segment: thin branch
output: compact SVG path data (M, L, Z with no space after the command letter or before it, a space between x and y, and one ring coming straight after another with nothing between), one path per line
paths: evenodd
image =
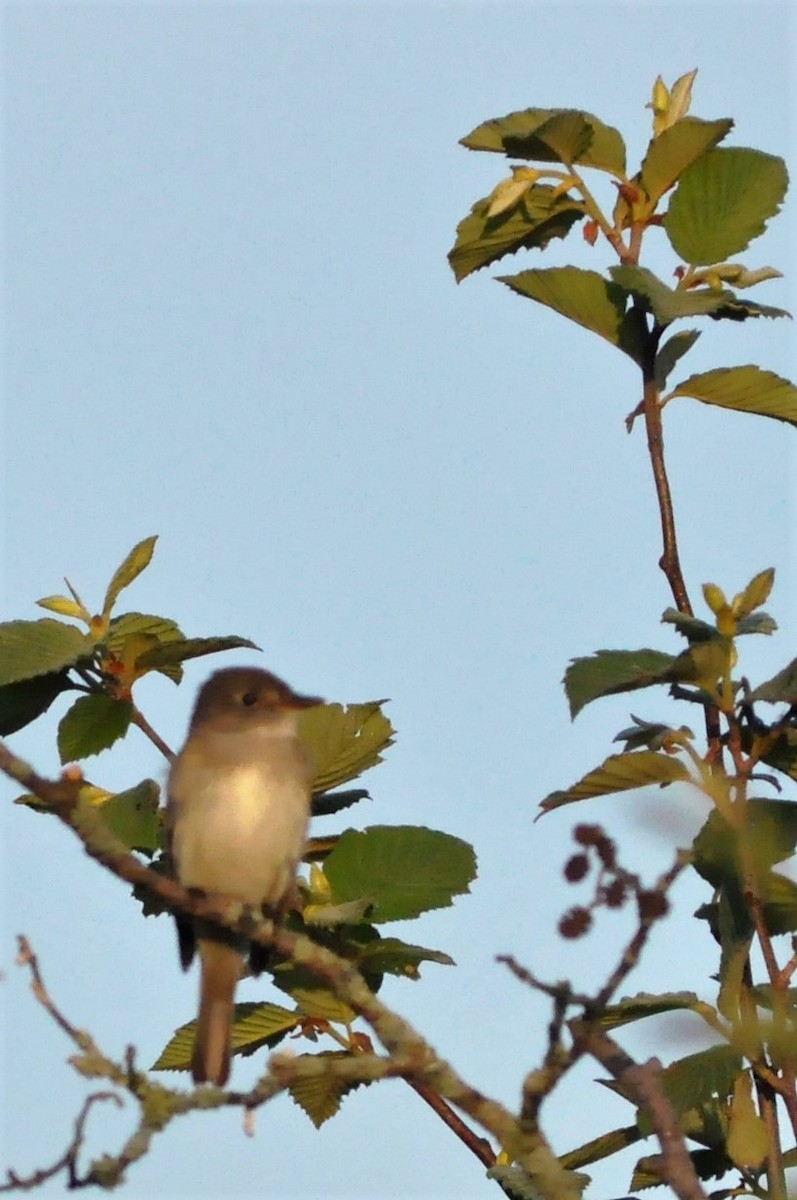
M680 564L673 503L664 457L663 427L659 391L651 364L645 375L643 387L643 403L647 441L660 515L663 549L659 564L668 581L678 610L688 616L693 616L693 611ZM651 354L654 360L659 338L652 332Z
M146 718L137 706L133 705L131 721L142 731L169 762L174 760L175 754L149 723Z
M677 1115L662 1086L662 1066L656 1058L639 1065L616 1043L593 1023L586 1021L573 1021L570 1025L573 1035L584 1050L597 1059L624 1088L635 1104L646 1113L658 1138L662 1152L661 1173L664 1180L681 1200L706 1200L706 1195L687 1151Z
M496 1164L496 1156L494 1150L487 1139L479 1137L437 1093L427 1085L407 1079L409 1086L434 1110L437 1115L467 1147L483 1165L489 1169Z
M66 1171L69 1189L75 1189L91 1185L96 1182L91 1173L85 1176L80 1176L78 1170L78 1157L85 1139L85 1128L90 1110L94 1104L107 1101L112 1102L121 1107L121 1100L115 1093L105 1092L97 1092L87 1097L75 1121L74 1132L72 1139L63 1155L51 1167L34 1171L31 1175L21 1176L11 1169L7 1170L7 1182L0 1185L0 1193L31 1190L38 1187L63 1171Z
M592 1015L599 1014L605 1007L629 974L637 965L654 925L666 916L670 909L653 907L640 905L638 927L625 949L617 965L595 998L592 1008ZM680 852L670 868L659 877L650 895L660 896L663 901L675 881L685 868L688 861Z

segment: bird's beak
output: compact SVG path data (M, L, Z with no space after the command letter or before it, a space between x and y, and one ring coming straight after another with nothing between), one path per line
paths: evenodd
M323 704L325 702L323 698L314 696L306 696L292 693L290 697L285 699L283 703L285 708L293 710L299 710Z

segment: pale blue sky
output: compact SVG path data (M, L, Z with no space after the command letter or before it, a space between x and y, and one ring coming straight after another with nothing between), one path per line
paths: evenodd
M567 947L554 935L558 915L577 898L560 882L574 811L532 824L538 800L602 760L629 713L687 719L652 692L595 705L572 728L559 681L569 658L601 647L678 646L657 620L670 598L658 568L658 525L641 428L627 438L622 420L639 398L634 370L613 348L479 275L456 287L446 261L458 219L506 173L502 158L465 152L456 141L484 119L529 106L582 106L623 129L636 162L650 134L645 102L658 72L668 81L698 65L694 113L737 118L732 141L794 158L793 22L784 3L382 3L357 4L9 4L5 5L5 530L3 619L35 616L34 599L58 590L64 573L97 605L113 568L140 537L162 535L153 565L124 598L131 608L173 616L189 635L239 633L263 645L262 661L299 687L345 702L388 696L399 742L368 781L374 801L350 814L355 823L425 823L471 840L481 863L473 894L396 932L454 955L457 968L426 967L420 984L389 980L383 992L475 1085L515 1106L523 1076L544 1047L547 1008L492 961L508 950L543 976L593 988L603 981L629 922L604 918L590 940ZM116 1057L133 1041L146 1065L194 1008L196 978L181 976L167 921L142 922L122 886L91 864L57 824L5 805L6 901L0 956L5 1024L5 1140L1 1166L31 1171L61 1154L85 1088L63 1061L71 1047L33 1001L13 961L15 932L27 932L63 1010ZM259 1115L256 1139L244 1139L237 1115L193 1116L173 1126L129 1178L127 1197L443 1198L499 1195L476 1163L400 1082L356 1093L319 1134L285 1097ZM789 493L793 433L788 427L679 402L666 417L686 576L696 598L704 578L735 591L765 565L779 568L771 607L784 633L751 646L746 672L764 679L793 655L797 631ZM597 801L577 815L603 821L618 838L626 865L653 875L701 823L701 809L669 795ZM677 910L627 990L689 987L712 999L713 944L689 916L705 892L684 880ZM709 323L683 373L752 361L794 378L793 325ZM587 1067L551 1104L544 1125L560 1152L630 1118L630 1110L589 1081L603 1072ZM139 701L166 740L180 743L195 687L212 663L189 668L184 688L146 680ZM122 749L89 765L96 781L116 787L164 770L152 747L134 732ZM794 266L794 201L744 257L748 265ZM545 254L504 261L495 273L572 260L601 270L612 262L606 249L587 250L577 233ZM43 770L56 770L53 715L12 741ZM117 1150L132 1116L108 1111L94 1117L89 1153ZM597 1169L589 1200L625 1193L633 1154ZM756 292L762 302L797 308L792 278ZM675 266L661 239L651 264L664 274ZM641 1030L624 1039L632 1051L650 1052ZM235 1069L242 1085L256 1066Z

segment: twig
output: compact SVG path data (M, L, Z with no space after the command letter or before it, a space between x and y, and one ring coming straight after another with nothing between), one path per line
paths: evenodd
M668 581L678 610L688 616L693 616L693 611L680 564L672 497L664 458L663 425L659 399L659 389L651 368L645 375L643 389L643 402L646 433L661 522L663 549L659 564ZM655 359L658 337L652 332L651 356Z
M595 998L592 1016L601 1012L626 978L638 963L653 926L667 915L668 909L646 908L643 903L640 908L638 928L627 945L617 965ZM660 876L651 894L664 898L687 864L687 860L680 852L670 868Z
M646 1113L658 1138L662 1152L661 1172L663 1179L681 1200L707 1200L687 1150L676 1112L665 1094L661 1081L662 1067L657 1058L639 1065L616 1043L595 1024L585 1020L572 1021L570 1027L574 1037L584 1050L597 1059L624 1088L636 1105Z
M34 1189L65 1170L67 1174L69 1189L75 1189L91 1185L96 1182L91 1172L87 1175L81 1177L78 1172L77 1160L85 1138L85 1128L91 1107L98 1102L110 1101L121 1107L121 1100L116 1094L108 1092L97 1092L87 1097L75 1121L74 1135L64 1154L49 1168L36 1170L29 1176L21 1176L11 1169L7 1170L7 1182L0 1185L0 1193L8 1193L16 1190L25 1191Z
M490 1143L486 1139L479 1137L437 1093L427 1085L407 1079L409 1086L433 1109L438 1116L455 1134L479 1160L488 1169L496 1164L496 1156Z
M137 706L133 705L131 721L142 731L169 762L173 761L175 754L150 724L146 718Z

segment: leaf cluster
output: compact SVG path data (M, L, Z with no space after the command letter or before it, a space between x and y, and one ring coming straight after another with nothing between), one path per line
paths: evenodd
M784 309L751 301L738 293L781 275L772 267L749 268L734 259L765 231L768 221L779 212L789 184L783 159L752 148L721 146L734 127L731 119L704 120L688 114L695 71L679 80L670 94L659 79L651 105L654 111L653 134L636 173L627 174L625 144L620 132L591 113L572 109L525 109L482 123L460 141L466 148L539 165L510 165L511 173L460 222L449 260L457 281L520 250L545 250L553 238L565 239L579 223L590 246L602 235L620 260L605 275L573 266L528 269L497 278L514 292L547 307L616 346L663 389L676 362L691 349L701 333L695 329L676 331L662 344L662 336L679 320L704 317L733 321L790 316ZM797 424L797 388L787 380L752 365L719 368L681 381L664 398L682 397ZM672 286L638 263L645 238L653 231L664 234L679 263ZM601 205L586 182L585 172L595 172L599 181L608 178L615 189L614 206Z

